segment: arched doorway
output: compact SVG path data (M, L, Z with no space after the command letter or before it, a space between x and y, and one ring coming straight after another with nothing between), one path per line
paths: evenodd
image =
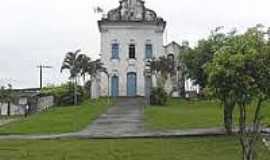
M111 83L111 96L114 97L118 97L119 95L119 80L118 76L114 75L112 78Z
M137 94L137 78L136 73L132 72L131 72L127 74L127 96L131 97L135 97Z

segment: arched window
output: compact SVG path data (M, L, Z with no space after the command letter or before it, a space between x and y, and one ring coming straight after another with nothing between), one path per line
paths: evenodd
M167 56L168 58L169 59L172 61L174 61L175 58L173 54L170 54Z
M175 56L173 54L169 54L167 57L170 63L170 68L173 70L175 67Z

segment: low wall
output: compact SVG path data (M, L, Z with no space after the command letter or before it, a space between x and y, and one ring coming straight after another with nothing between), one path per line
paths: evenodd
M51 107L54 106L54 97L52 96L48 96L44 97L36 97L32 99L32 98L27 99L28 104L30 101L30 111L28 111L34 113L36 112L40 112L46 110ZM24 115L26 110L26 107L27 103L25 104L15 104L11 103L10 108L10 115L13 116L17 116ZM7 116L8 114L8 104L6 103L0 103L0 115L3 116Z
M44 97L39 97L37 100L36 106L35 107L37 112L39 112L47 109L53 106L54 106L54 97L52 96L48 96Z
M25 111L25 109L23 105L20 105L10 104L10 114L11 116L20 115L24 115ZM8 104L6 103L0 103L0 115L3 116L7 116L8 114Z

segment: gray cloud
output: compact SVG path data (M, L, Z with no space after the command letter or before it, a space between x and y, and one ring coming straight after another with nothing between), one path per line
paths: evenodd
M16 88L27 87L38 87L38 69L34 68L39 64L46 64L54 66L54 69L45 71L45 83L59 83L67 80L67 74L60 74L59 69L63 58L66 52L75 50L81 48L90 56L94 58L98 58L99 48L99 32L97 26L97 20L101 17L93 13L93 7L98 5L102 7L106 10L117 7L119 0L45 0L10 0L1 2L0 11L0 17L1 21L0 30L0 85L9 82L13 83ZM225 26L228 30L235 27L241 30L260 23L270 26L269 11L268 7L270 3L268 0L170 0L166 1L146 0L146 6L154 10L168 22L168 41L174 40L179 42L183 40L188 40L193 43L209 34L210 30L218 26Z

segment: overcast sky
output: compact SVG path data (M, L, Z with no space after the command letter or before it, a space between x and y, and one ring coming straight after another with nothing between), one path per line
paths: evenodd
M44 73L45 84L60 83L67 79L65 74L60 74L59 70L65 53L80 48L91 57L97 58L99 53L99 33L96 21L102 16L93 13L94 6L101 6L107 11L118 6L118 0L6 0L2 0L0 8L0 85L12 83L15 88L34 87L39 87L39 73L36 66L40 64L52 65L55 69L46 70ZM227 29L236 28L242 30L260 23L270 27L270 0L165 0L146 0L146 6L156 11L158 15L162 17L167 21L168 37L168 41L178 41L187 40L194 44L199 39L206 37L212 29L218 26L223 26Z

